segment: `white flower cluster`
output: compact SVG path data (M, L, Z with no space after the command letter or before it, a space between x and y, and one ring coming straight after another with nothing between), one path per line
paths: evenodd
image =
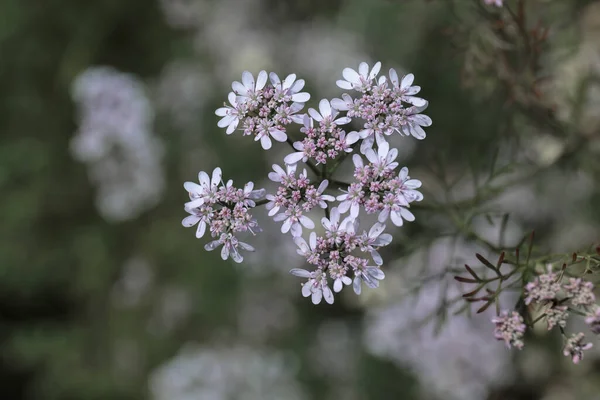
M220 346L203 347L196 345L188 344L172 359L154 371L149 382L151 398L155 400L227 400L235 398L241 400L301 400L307 398L296 378L297 369L295 359L269 349L262 350L252 346L237 344L228 347Z
M163 145L152 133L153 110L142 85L134 76L106 67L94 67L83 72L75 79L72 89L72 96L78 107L79 115L79 129L71 141L71 151L75 159L87 164L90 180L97 186L96 203L101 215L109 220L120 221L133 218L157 203L161 196L165 185L163 172L160 162L163 151Z
M411 73L400 79L394 69L390 69L389 76L378 76L382 64L378 62L371 69L363 61L357 71L350 68L343 69L343 79L336 82L341 89L357 92L355 96L345 93L338 99L320 101L318 110L310 107L305 115L300 113L311 95L301 91L306 83L291 73L282 82L276 74L262 71L255 77L246 70L242 75L242 82L234 82L228 97L229 103L215 111L221 118L217 125L231 134L237 130L261 143L262 149L269 150L275 142L287 142L295 150L284 158L285 166L274 165L268 179L278 184L277 190L260 200L262 192L251 195L258 205L265 205L275 222L282 222L281 233L291 233L299 252L315 270L292 269L293 274L307 279L302 288L303 295L317 304L323 299L330 304L334 301L333 292L339 292L346 285L352 284L355 292L360 295L362 282L374 289L385 276L381 268L384 262L377 249L390 243L393 236L384 232L388 218L397 226L403 225L403 221L414 221L415 217L409 209L412 202L423 200L423 196L417 189L422 185L419 180L410 178L406 167L400 168L396 160L399 151L391 147L385 138L393 133L422 139L426 136L423 128L431 125L431 118L420 113L428 106L427 100L415 96L421 88L413 85L414 77ZM202 233L214 210L204 210L206 203L194 199L194 190L201 190L186 183L192 201L186 204L186 210L193 215L186 218L182 224L189 226L200 223L198 232ZM351 157L355 167L353 182L344 183L334 178L335 169L358 147L366 159L357 153ZM367 231L359 232L359 214L377 214L379 221ZM319 208L326 210L321 222L325 232L318 235L315 223L308 214ZM324 192L332 187L331 181L343 192L336 197ZM299 124L299 140L290 139L292 124ZM253 203L250 207L245 202L237 216L241 220ZM359 128L348 132L342 127L354 124ZM248 230L258 225L248 216ZM310 230L308 243L303 237L304 229ZM297 174L299 162L308 166ZM231 231L228 221L219 225ZM233 202L225 209L233 211ZM242 261L236 252L234 261ZM312 171L316 177L309 177L308 170ZM252 249L248 244L241 248ZM361 252L371 257L362 257Z

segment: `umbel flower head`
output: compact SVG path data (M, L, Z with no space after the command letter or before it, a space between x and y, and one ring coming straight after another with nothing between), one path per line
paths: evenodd
M209 251L221 247L222 259L232 258L236 263L243 260L240 250L254 251L253 247L238 238L242 232L256 233L261 230L251 213L254 206L265 205L269 216L281 224L281 233L290 233L298 248L298 252L312 266L312 270L293 269L292 274L306 279L301 292L316 304L323 300L333 304L334 294L351 284L356 294L361 294L363 284L374 289L385 276L381 269L383 261L378 249L391 243L392 236L384 231L388 218L397 226L416 218L409 210L411 203L422 200L423 196L417 189L422 185L419 180L410 178L406 167L398 169L397 150L390 147L384 137L395 132L420 139L426 137L423 128L431 125L431 118L421 114L428 102L417 96L421 88L413 85L414 76L409 74L400 79L394 69L390 70L389 77L377 77L382 65L377 63L370 69L366 63L360 63L358 71L346 67L337 86L355 93L355 98L345 92L340 99L321 99L317 108L308 108L307 113L300 113L311 96L303 90L305 82L292 73L282 81L277 74L260 71L256 76L245 70L240 81L233 82L227 104L215 111L220 118L217 125L229 135L238 130L260 142L264 150L272 149L273 141L291 144L292 150L283 160L285 165L275 163L267 178L277 183L277 190L259 201L265 194L264 190L255 190L251 181L242 188L234 188L232 181L222 183L220 167L214 170L211 178L204 172L199 173L199 183L185 182L190 199L184 206L190 215L183 220L183 226L196 226L196 237L202 237L208 228L213 240L204 246ZM345 183L335 178L335 171L359 145L366 159L357 154L352 157L355 166L354 183ZM378 220L368 231L358 232L360 210L370 214L377 214ZM319 235L310 214L323 209L325 216L320 220L325 232ZM360 120L360 131L348 131L344 129L354 119ZM327 193L330 185L345 189L337 198Z
M338 80L337 84L340 88L360 92L355 98L346 93L340 98L332 99L332 106L341 111L347 111L347 116L351 118L358 118L364 121L363 129L357 133L362 140L360 151L364 154L368 148L372 148L375 141L380 145L387 140L384 138L396 132L404 136L412 136L418 139L424 139L426 135L422 127L429 127L432 123L431 118L420 113L427 108L428 104L426 100L415 96L420 90L420 86L413 86L414 75L409 74L400 79L394 69L389 69L389 80L384 76L377 78L382 64L378 62L369 70L369 65L363 62L359 66L358 72L348 67L343 70L343 80Z
M361 156L356 154L352 157L355 166L354 181L347 189L345 194L338 196L336 200L341 201L339 208L342 213L349 210L353 218L357 217L362 206L367 214L378 213L378 221L384 224L390 217L395 226L403 226L403 220L414 221L415 217L409 210L410 203L423 200L423 195L417 190L421 185L421 181L408 177L408 169L404 166L396 177L394 171L399 164L394 161L398 153L396 149L389 149L389 144L385 142L380 145L377 154L371 149L367 149L366 154L369 163L365 165Z
M256 141L260 141L263 149L267 150L272 147L272 139L282 143L287 140L286 127L294 121L301 123L302 117L296 114L303 108L305 102L311 98L307 92L300 92L304 86L304 80L296 80L296 74L291 74L282 82L276 74L272 73L268 76L266 71L260 71L255 82L254 76L247 70L242 75L242 82L233 82L232 87L233 91L228 96L230 104L216 110L216 115L223 117L218 123L218 127L227 127L226 133L231 135L240 125L244 135L253 135Z
M295 142L293 146L298 151L290 154L284 159L286 164L296 164L301 160L305 162L310 159L315 161L316 165L322 164L326 164L328 159L335 159L342 154L352 152L351 145L358 141L359 137L357 132L351 132L348 134L338 126L347 124L352 120L348 117L344 117L336 118L339 112L331 107L330 103L327 99L322 99L319 104L319 112L312 108L308 109L308 114L303 117L303 126L300 130L305 136L303 140Z
M238 252L240 248L247 251L254 251L253 247L248 244L238 240L237 234L250 231L253 235L261 230L257 222L250 213L250 209L256 206L254 200L264 197L265 189L253 190L254 184L249 181L243 189L235 188L231 179L224 185L221 179L222 173L220 168L215 168L210 179L207 173L202 170L198 175L199 183L185 182L184 187L189 193L190 201L185 204L185 209L190 215L182 220L183 226L190 227L197 224L196 237L200 238L204 236L207 226L212 237L217 238L204 246L207 251L212 251L222 245L221 255L224 260L230 257L237 263L243 262L243 256Z
M493 318L492 321L496 326L494 333L497 340L504 341L508 349L509 348L514 347L521 350L524 345L523 336L526 326L521 315L514 311L510 314L507 310L501 312L501 314Z
M302 286L302 294L306 297L310 296L314 304L320 303L322 298L331 305L334 301L334 297L329 285L329 280L333 281L333 288L334 292L340 292L344 285L352 285L356 294L360 294L363 281L369 288L378 288L380 280L384 279L385 275L380 268L383 261L377 250L381 247L388 245L392 239L391 235L383 233L385 225L378 223L372 226L369 232L357 233L358 221L350 217L340 221L341 217L339 208L332 208L330 218L324 218L320 221L325 229L325 234L319 237L314 231L310 234L308 244L301 236L294 239L298 247L298 253L307 259L308 263L314 266L316 270L291 269L291 274L308 280Z
M274 172L269 173L269 179L280 184L275 195L269 194L265 197L270 201L265 205L269 212L269 216L274 216L275 221L284 221L281 230L282 233L286 233L291 230L292 236L297 237L302 235L302 226L312 230L315 226L314 222L304 214L306 214L316 207L327 208L327 201L333 201L336 199L332 196L323 194L328 185L328 181L323 179L318 188L311 184L308 178L306 168L296 177L296 165L288 165L285 171L278 165L273 165Z

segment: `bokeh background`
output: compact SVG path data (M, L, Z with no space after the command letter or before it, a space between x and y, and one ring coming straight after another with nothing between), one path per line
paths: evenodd
M507 10L481 6L477 0L302 0L105 0L92 2L72 0L0 1L0 387L0 399L74 400L79 399L231 400L506 399L600 399L600 342L578 367L561 354L561 337L541 331L531 334L523 352L511 352L494 339L490 313L470 317L455 298L461 289L446 273L449 267L472 261L476 252L493 253L481 241L513 243L535 228L538 248L551 254L584 249L600 240L600 79L600 3L587 0L527 1L528 29L544 26L550 30L531 71L511 42L520 31L507 21L504 41L498 34L498 19L511 20ZM455 225L444 207L415 208L417 221L395 231L394 245L384 251L386 278L380 289L337 296L335 305L314 306L300 295L299 281L287 271L303 265L290 238L279 233L279 226L258 210L264 232L249 240L258 250L240 265L222 261L180 224L187 195L181 184L218 166L239 185L251 180L258 186L273 189L265 174L290 151L283 144L266 153L257 143L239 135L226 136L214 114L243 70L295 73L306 80L313 107L319 99L341 95L335 84L343 68L379 60L403 73L413 72L434 123L424 141L397 139L402 161L423 182L426 199L459 203L454 209L466 224ZM486 173L498 164L526 177L496 191L482 184ZM483 207L494 211L485 218L473 210ZM515 11L518 1L504 0Z

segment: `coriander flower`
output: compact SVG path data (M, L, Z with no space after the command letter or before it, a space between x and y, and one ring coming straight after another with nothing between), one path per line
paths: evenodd
M346 117L336 118L338 113L330 104L328 100L322 99L319 105L320 113L313 109L309 109L309 114L303 117L303 126L300 130L305 136L304 140L295 142L293 145L297 151L286 156L284 160L286 164L297 164L301 159L304 163L309 159L315 160L317 164L326 164L328 159L334 159L342 154L352 152L352 148L350 146L359 140L358 132L353 132L347 133L337 126L346 124L350 122L350 118ZM315 128L315 121L319 124Z
M514 311L510 314L506 311L502 311L500 315L494 317L491 321L496 325L494 333L497 340L503 340L508 348L515 347L521 350L524 345L522 338L526 328L524 321L521 315Z
M273 165L274 172L269 173L269 179L280 184L276 194L270 194L266 196L269 201L266 206L269 211L269 216L273 216L275 221L279 222L283 221L281 229L282 233L286 233L290 231L293 237L297 237L302 235L302 227L309 229L314 229L314 222L304 214L310 212L314 207L327 208L327 201L332 201L336 199L332 196L323 194L328 185L328 181L323 179L318 188L310 184L305 168L296 178L296 166L287 166L285 171L279 165Z
M331 217L322 219L322 224L326 230L325 235L317 236L316 232L311 232L308 244L301 236L294 239L298 247L297 253L305 257L309 264L315 266L315 270L311 272L295 269L290 272L297 276L309 278L309 282L303 286L303 294L306 298L310 295L316 296L317 300L329 290L327 276L333 281L334 292L339 292L344 287L353 283L354 292L360 295L362 281L369 287L374 288L379 287L379 281L386 277L379 267L383 262L377 250L391 242L391 235L382 233L386 226L378 223L370 229L369 233L357 234L358 220L347 217L340 222L341 216L338 208L334 207L331 211ZM372 266L368 258L364 257L362 253L370 254L377 266Z
M337 200L341 202L339 206L342 213L350 210L350 215L355 218L358 216L361 207L369 214L378 213L378 221L382 223L390 218L395 226L402 226L404 221L414 221L415 217L408 209L413 201L422 201L423 195L417 190L421 185L421 181L409 178L407 167L402 168L397 177L393 176L394 170L398 165L394 160L398 151L388 151L389 147L386 143L379 147L377 156L373 150L367 151L370 163L365 165L361 157L356 154L352 157L355 166L354 181L342 195L337 196Z
M567 297L570 297L570 300L573 306L589 306L595 303L595 296L593 292L594 286L591 282L583 280L580 278L570 278L568 283L563 284L563 289Z
M343 73L344 80L339 80L336 82L337 86L343 89L350 90L365 91L369 90L371 86L371 82L375 79L381 68L381 62L376 62L369 72L369 65L365 62L360 62L358 72L351 68L344 68Z
M589 314L588 315L585 319L585 323L589 325L591 330L594 334L600 334L600 307L596 306L593 312Z
M254 251L253 247L238 240L237 235L243 232L250 232L254 234L261 231L256 221L249 212L256 204L254 200L264 197L264 189L254 190L254 184L250 181L242 188L235 188L231 179L224 185L221 179L222 174L220 168L215 168L210 180L207 173L200 171L199 176L200 184L187 182L183 185L188 192L191 201L186 203L184 208L190 215L182 220L182 226L191 227L197 224L196 237L201 238L206 233L207 227L214 240L204 246L207 251L212 251L222 245L221 255L224 260L230 257L236 262L240 263L243 259L238 250Z
M582 342L585 336L583 333L576 333L578 334L573 334L567 339L563 353L566 356L571 356L573 364L578 364L582 360L584 355L583 351L587 350L593 347L593 343L584 343Z
M360 150L363 154L375 144L379 146L386 141L385 136L390 135L396 132L404 136L412 136L418 139L424 139L426 135L422 127L429 127L432 123L431 118L420 113L426 109L428 104L426 100L415 96L420 90L420 86L413 86L414 75L409 74L400 79L394 69L390 69L388 81L384 75L377 80L375 79L380 67L379 62L368 74L368 66L362 62L358 72L348 68L344 69L343 74L347 81L338 81L338 86L350 90L355 90L361 93L353 99L349 94L344 93L341 99L337 98L332 100L332 105L341 111L347 111L347 116L351 118L358 118L364 121L363 128L357 133L362 141Z
M310 272L302 269L292 269L290 272L294 275L299 277L309 279L306 283L302 284L302 294L305 298L310 296L312 301L315 305L320 303L322 298L325 298L326 303L333 304L334 300L333 292L332 292L327 283L327 276L322 271L318 270Z
M296 74L290 74L282 83L275 73L268 74L264 70L259 72L256 81L250 72L244 71L242 75L242 82L235 81L232 85L233 93L229 95L230 106L226 105L217 110L216 114L223 117L218 123L218 127L227 127L226 133L230 134L241 126L244 135L252 135L256 141L260 141L263 149L267 150L272 147L272 140L283 142L287 141L286 126L300 120L297 114L304 106L304 104L310 97L309 93L299 92L304 86L304 80L296 80Z
M224 105L224 107L218 108L215 112L216 116L220 116L223 118L216 124L221 128L227 127L226 132L229 135L235 131L246 112L246 107L244 103L238 102L235 92L229 92L228 99L231 105Z

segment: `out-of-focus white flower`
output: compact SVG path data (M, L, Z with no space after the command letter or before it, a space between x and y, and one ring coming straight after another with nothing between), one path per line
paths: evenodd
M77 105L79 121L77 134L71 140L70 147L73 157L87 165L90 179L97 188L96 195L96 204L101 215L108 220L121 221L134 218L142 212L154 206L161 198L165 185L161 162L163 154L163 144L152 134L153 109L145 93L143 85L135 76L123 73L108 67L92 67L77 76L72 85L72 96Z
M297 368L295 358L270 349L237 344L227 346L219 345L211 345L204 347L189 343L181 349L177 355L156 369L151 375L149 382L152 400L254 400L258 399L273 400L303 400L307 398L296 378Z

